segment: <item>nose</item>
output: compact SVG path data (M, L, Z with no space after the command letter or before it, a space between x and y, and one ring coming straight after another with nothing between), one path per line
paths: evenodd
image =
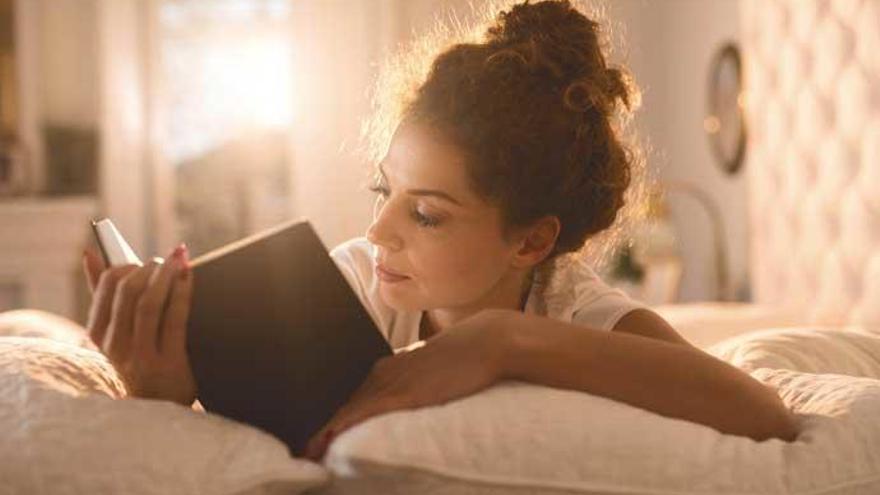
M393 214L389 204L380 204L378 198L374 210L373 221L366 231L366 238L373 245L387 249L389 251L399 251L403 246L403 242L399 235L393 230Z

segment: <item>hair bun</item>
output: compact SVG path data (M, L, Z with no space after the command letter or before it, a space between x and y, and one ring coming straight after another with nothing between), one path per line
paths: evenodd
M563 102L568 109L579 113L593 108L604 114L611 112L618 101L631 108L633 92L631 77L625 71L607 66L599 35L599 24L574 8L568 0L546 0L531 4L527 0L498 14L494 24L487 31L487 42L498 50L494 58L517 58L532 70L547 74L558 83L563 93Z
M616 103L620 101L628 108L632 108L634 93L631 89L632 83L630 74L616 68L610 68L592 77L584 77L569 84L563 92L563 102L569 110L577 112L585 112L592 109L604 114L612 112Z
M498 14L495 24L487 30L488 41L505 45L545 41L564 42L575 49L585 50L597 44L597 23L591 20L575 9L568 0L546 0L535 3L526 2L512 6L509 11L503 11Z

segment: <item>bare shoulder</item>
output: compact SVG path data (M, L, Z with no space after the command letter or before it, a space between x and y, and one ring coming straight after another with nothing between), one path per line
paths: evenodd
M678 344L683 344L689 346L693 346L683 337L664 319L656 313L648 309L641 308L631 311L622 317L614 327L612 331L628 333Z

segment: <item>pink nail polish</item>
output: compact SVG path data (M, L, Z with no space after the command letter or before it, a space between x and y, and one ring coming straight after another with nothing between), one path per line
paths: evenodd
M188 262L188 254L186 245L184 243L180 243L173 251L173 256L175 264L179 271L178 276L180 280L185 280L189 277L190 268Z

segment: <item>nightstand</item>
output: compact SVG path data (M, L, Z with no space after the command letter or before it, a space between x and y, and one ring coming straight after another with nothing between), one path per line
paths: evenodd
M85 306L85 283L81 269L81 252L90 241L91 230L88 222L97 212L97 199L90 196L72 197L17 197L0 200L0 300L0 311L19 308L42 309L80 322L84 320Z

